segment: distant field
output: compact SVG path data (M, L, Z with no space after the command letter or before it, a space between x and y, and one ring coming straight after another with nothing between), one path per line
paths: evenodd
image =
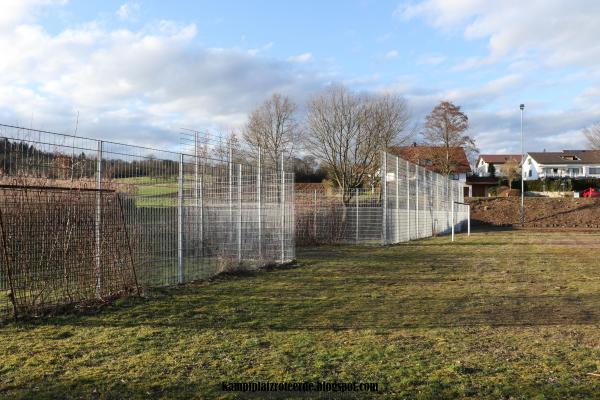
M133 187L137 206L142 207L173 207L177 205L177 195L178 189L177 182L177 178L161 179L160 180L148 177L133 177L129 178L114 179L115 183L127 184L128 186Z
M600 276L598 269L599 234L569 232L541 233L522 231L498 231L459 237L453 245L446 236L390 247L319 247L299 251L298 267L257 272L174 288L154 291L148 299L123 301L94 315L68 315L40 322L0 327L0 398L239 398L239 394L221 392L221 381L336 381L379 382L380 395L365 394L357 398L470 398L474 399L599 398L600 386ZM295 398L290 393L275 398Z

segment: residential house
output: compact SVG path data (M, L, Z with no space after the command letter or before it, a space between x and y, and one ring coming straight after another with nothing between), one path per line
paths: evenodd
M522 156L519 154L481 154L478 159L476 163L475 170L476 175L480 177L489 177L493 175L499 177L504 177L505 175L503 172L503 167L509 160L513 160L519 163Z
M389 153L400 157L405 160L421 166L431 171L438 173L443 173L444 165L447 155L445 147L429 146L422 146L414 144L411 146L399 146L387 148ZM467 178L467 175L471 173L471 168L465 152L462 147L451 147L449 150L450 170L449 178L465 183Z
M595 177L600 178L600 150L564 150L561 152L530 152L526 154L523 170L525 180L532 180L548 178L576 178Z

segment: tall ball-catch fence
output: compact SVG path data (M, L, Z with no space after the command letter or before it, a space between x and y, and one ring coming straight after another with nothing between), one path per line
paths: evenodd
M0 316L33 315L64 305L106 300L111 297L138 291L140 287L170 285L209 277L218 273L292 261L295 257L294 234L293 174L261 163L246 164L232 158L212 158L205 152L199 156L0 124L0 301Z
M343 190L339 189L297 190L295 195L297 244L336 243L393 244L443 234L451 234L453 226L457 233L466 228L469 218L469 206L464 203L464 184L388 153L383 153L381 159L381 167L378 172L379 185L368 189L360 188Z

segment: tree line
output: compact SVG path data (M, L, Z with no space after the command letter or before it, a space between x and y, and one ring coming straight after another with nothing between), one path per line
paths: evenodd
M441 147L444 151L431 152L430 158L440 172L448 176L456 165L452 148L462 147L469 151L476 151L474 139L468 134L469 122L467 115L462 112L460 107L448 101L441 101L426 117L421 130L410 126L412 116L405 99L400 96L389 93L374 94L354 92L341 85L333 85L318 93L308 100L303 117L299 117L299 106L287 96L275 93L249 114L248 120L240 135L253 157L257 157L259 149L263 160L279 167L282 153L285 161L293 165L297 182L317 182L326 177L337 187L347 190L372 185L380 166L382 152L390 147L405 146L414 141L417 135L422 138L422 143L428 146Z

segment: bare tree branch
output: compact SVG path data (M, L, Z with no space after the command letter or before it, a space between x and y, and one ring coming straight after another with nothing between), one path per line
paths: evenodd
M592 149L596 150L600 149L600 123L596 123L591 126L583 129L583 133L588 141L588 146Z
M242 137L244 141L249 147L254 157L258 153L258 149L261 148L263 153L264 161L273 165L278 165L282 152L286 160L290 158L294 150L294 144L296 143L299 132L299 126L296 120L297 105L286 96L275 93L267 100L250 114L247 124L243 132Z
M406 130L410 118L405 101L400 97L388 94L382 95L359 95L351 92L342 86L332 86L313 98L308 104L307 131L304 141L305 149L316 158L323 161L331 178L337 186L345 190L361 187L368 179L373 177L379 165L381 151L392 145L401 144L409 140Z
M441 101L431 112L426 118L424 129L422 133L425 143L430 146L443 147L447 150L441 154L438 152L432 152L432 157L437 158L433 161L438 167L441 174L448 175L454 171L460 161L455 159L452 148L457 147L463 147L466 153L477 151L474 139L467 134L469 126L468 117L460 110L460 106L457 106L447 101Z

